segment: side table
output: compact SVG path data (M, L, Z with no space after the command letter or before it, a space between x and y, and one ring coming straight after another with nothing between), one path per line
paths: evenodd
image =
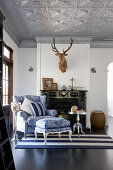
M77 120L76 118L77 122L75 124L74 122L73 129L73 133L77 127L78 133L78 135L80 135L80 131L81 129L81 133L84 134L86 133L83 132L82 125L80 122L80 115L85 115L88 113L86 111L80 110L76 110L76 112L68 112L68 114L73 115L77 115Z

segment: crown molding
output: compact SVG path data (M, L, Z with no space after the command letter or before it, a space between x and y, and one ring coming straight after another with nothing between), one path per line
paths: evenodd
M113 48L113 41L92 41L90 47L93 48Z
M19 45L19 48L37 48L37 44L35 40L22 40Z
M4 20L6 19L5 15L4 15L2 10L0 8L0 17L3 21Z
M37 43L45 43L49 44L52 43L53 37L55 38L55 42L58 44L69 44L69 38L75 39L74 40L74 42L72 43L77 44L90 44L92 40L92 36L73 36L69 35L71 36L35 36L35 39Z
M38 36L34 37L34 40L21 40L19 44L19 42L7 28L7 25L3 24L4 28L4 29L15 43L16 43L19 48L35 48L37 47L37 43L43 43L48 44L52 43L53 37L55 37L56 44L69 44L69 38L75 39L74 40L73 44L90 44L90 48L113 48L113 41L109 40L111 41L92 41L92 36Z
M80 37L81 38L70 36L65 36L67 37L62 36L64 37L55 37L56 44L69 44L69 38L71 38L69 37L74 38L74 42L72 43L77 44L90 44L90 48L113 48L113 41L92 41L91 43L91 39L87 38L83 39L83 36L82 38ZM20 47L18 48L35 48L37 47L37 43L41 43L44 44L42 43L48 44L52 43L53 38L52 36L50 37L36 37L35 40L22 40L18 46Z
M91 37L83 36L57 36L55 37L54 35L56 43L57 44L69 44L69 38L75 39L74 40L74 44L90 44L90 48L113 48L113 41L92 41L92 37L90 36ZM34 38L36 39L34 40L22 40L19 45L19 48L35 48L37 47L37 43L41 43L44 44L42 43L48 44L52 43L53 37L53 36L39 36Z
M19 46L19 42L9 30L5 24L4 23L3 28L10 37L16 44L18 46Z

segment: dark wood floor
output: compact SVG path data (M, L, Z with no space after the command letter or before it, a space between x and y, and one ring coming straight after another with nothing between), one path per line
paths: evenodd
M14 142L12 145L12 148L16 170L113 170L113 149L14 149ZM109 123L109 127L105 129L96 131L93 130L93 132L97 133L104 132L108 134L109 136L113 137L113 118L109 117L108 120Z

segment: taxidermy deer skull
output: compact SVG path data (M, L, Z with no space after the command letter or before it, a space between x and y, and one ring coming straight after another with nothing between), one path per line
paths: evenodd
M71 42L70 40L70 45L67 50L64 51L64 49L63 49L63 53L60 53L57 49L55 45L55 40L53 37L53 46L51 43L52 49L55 53L56 51L55 55L59 57L59 69L60 69L62 73L66 72L67 66L67 62L65 56L69 55L66 53L72 46L74 39L73 40L71 39L70 38Z

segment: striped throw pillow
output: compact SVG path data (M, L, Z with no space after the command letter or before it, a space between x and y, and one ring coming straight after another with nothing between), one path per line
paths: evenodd
M38 117L36 116L45 116L45 110L42 103L40 102L35 103L31 102L30 105L31 108L34 115L34 116Z

